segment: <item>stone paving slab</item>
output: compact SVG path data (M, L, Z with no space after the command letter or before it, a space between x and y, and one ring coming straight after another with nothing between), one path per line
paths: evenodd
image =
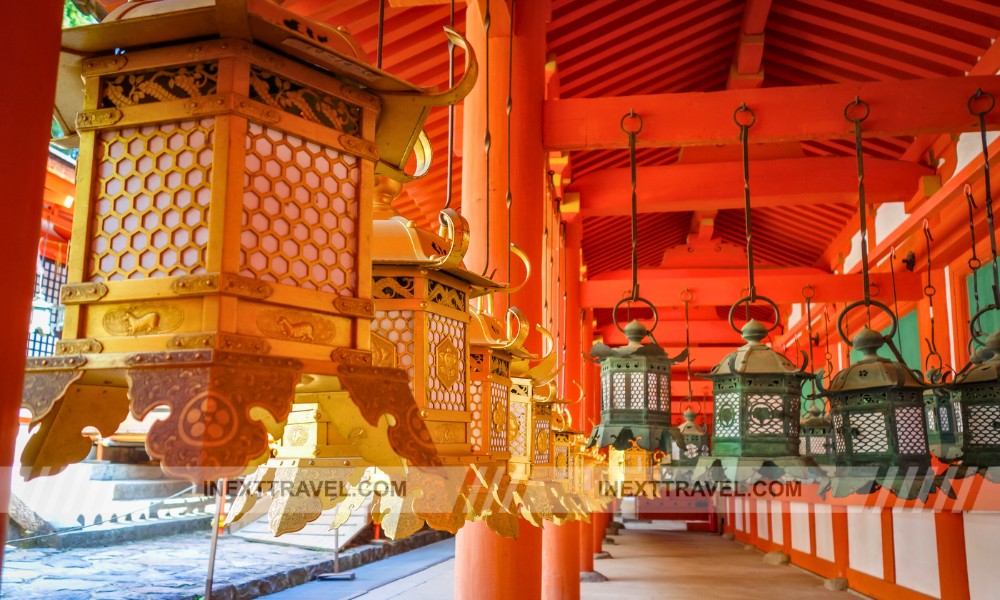
M204 594L210 539L210 533L193 533L99 548L76 548L61 550L42 548L6 549L0 588L0 599L84 600L192 600ZM333 571L333 553L253 542L232 536L223 536L219 539L212 598L219 600L250 599L277 592L315 579L316 575ZM341 570L349 569L449 537L444 533L427 531L398 542L352 548L341 555Z

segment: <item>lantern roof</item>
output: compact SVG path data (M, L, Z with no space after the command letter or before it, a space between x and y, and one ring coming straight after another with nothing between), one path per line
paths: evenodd
M462 36L446 28L447 38L466 52L465 73L453 88L444 91L416 86L371 65L361 46L346 29L311 20L280 6L271 0L244 0L240 2L218 2L214 0L159 0L155 2L126 2L113 11L99 24L63 29L60 59L60 85L57 91L55 111L67 136L75 136L74 117L83 103L84 91L81 78L84 60L90 57L160 46L165 44L202 41L222 38L244 40L317 68L379 96L381 106L375 135L379 158L375 172L406 181L423 174L429 167L429 144L422 130L431 108L456 103L471 91L478 74L478 64ZM417 159L416 176L402 171L416 149ZM80 81L80 85L63 83Z
M925 389L926 385L915 375L914 371L902 362L890 360L875 354L885 342L884 335L864 326L854 338L852 347L862 354L861 358L835 375L826 392L840 393L867 390L914 388Z
M506 326L498 319L492 315L492 301L487 301L481 309L473 308L470 312L470 322L467 335L471 344L475 346L486 346L507 352L514 358L527 360L539 358L524 348L524 343L529 333L526 316L515 306L508 309Z
M1000 380L1000 329L987 337L985 347L973 353L970 362L970 367L955 379L955 385L967 384L990 383Z
M697 415L691 408L687 408L683 414L685 422L678 427L678 432L682 435L703 435L707 432L704 426L697 424L694 420Z
M670 358L662 348L652 339L650 331L641 323L637 320L632 320L624 329L625 336L629 343L624 346L613 348L601 342L596 343L590 351L590 355L599 360L612 357L621 358L647 358L674 363L682 360L686 357L687 349L676 357ZM651 342L644 345L643 341L647 336L651 337Z
M768 331L766 325L755 319L751 319L742 327L741 334L747 343L729 354L704 377L711 379L741 375L768 374L797 377L804 379L811 378L811 374L805 371L805 364L799 369L782 354L774 350L761 341L767 336Z
M378 177L373 192L374 199L372 253L373 265L415 266L442 271L471 284L473 298L506 287L482 275L473 272L466 268L463 261L469 245L469 231L468 222L454 210L446 209L441 212L442 229L450 233L451 240L421 228L414 222L398 214L390 202L402 193L402 184L397 180L387 177Z

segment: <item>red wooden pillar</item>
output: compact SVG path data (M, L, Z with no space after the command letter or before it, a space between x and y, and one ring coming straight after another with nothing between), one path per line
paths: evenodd
M544 191L544 157L540 136L544 77L545 25L549 12L549 2L517 3L513 29L513 62L511 139L507 140L507 79L511 21L506 2L494 0L468 3L466 34L480 61L480 79L463 104L463 187L462 210L472 229L472 245L466 261L472 270L494 273L497 281L510 280L508 244L512 241L526 252L536 268L542 260ZM540 598L542 583L542 531L521 520L518 539L512 540L498 536L481 523L468 523L458 532L456 546L455 597L494 600ZM522 290L510 299L533 323L542 322L542 283L537 274ZM487 162L484 141L487 125L490 133L489 185L486 178ZM484 10L487 1L491 14L489 40L484 27ZM506 204L508 166L513 203L508 215ZM528 341L530 350L541 350L537 335ZM498 298L498 314L507 308L502 298ZM508 147L512 147L511 164L507 164ZM489 98L486 93L487 68L489 79ZM486 62L486 44L490 55Z
M4 187L4 218L0 228L0 254L4 261L4 292L0 298L0 311L8 322L0 341L0 457L3 472L0 476L0 545L5 542L11 468L13 464L27 343L29 318L34 286L45 177L59 47L62 2L49 1L15 3L10 5L0 27L0 51L11 59L5 71L4 109L1 116L4 139L0 154L0 179Z
M970 598L970 591L964 529L963 512L935 512L935 523L941 595L942 600L961 600Z

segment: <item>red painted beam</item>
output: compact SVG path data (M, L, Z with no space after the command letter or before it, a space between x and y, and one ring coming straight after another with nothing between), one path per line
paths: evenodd
M765 42L764 33L773 0L748 0L744 8L742 24L727 85L728 89L756 88L762 86L764 76L761 66L764 52Z
M639 269L640 294L658 306L673 306L678 304L678 291L687 288L693 293L699 305L724 305L733 303L742 296L747 285L746 274L732 269L679 270L675 269ZM802 269L757 269L755 281L759 295L765 295L780 304L803 303L802 290L808 284L815 290L814 303L853 301L862 296L862 276L858 274L837 275L818 272L804 274ZM623 292L631 287L631 276L619 271L613 274L603 274L599 279L583 281L581 285L582 307L613 307L622 297ZM922 283L914 273L896 273L896 287L899 300L915 300L922 296ZM871 275L871 281L878 286L884 298L889 296L892 285L889 273L876 273Z
M835 84L797 87L592 98L573 98L549 100L544 103L543 142L546 150L579 150L627 147L627 137L620 130L620 116L634 109L644 118L644 128L636 140L639 147L659 147L737 143L739 130L732 122L733 111L743 102L756 112L757 121L750 134L754 143L834 139L853 139L853 124L843 117L844 106L858 96L871 105L871 115L862 127L865 137L907 136L975 130L978 124L965 107L967 100L978 88L1000 97L1000 78L993 76L963 77ZM988 114L987 123L993 128L1000 126L1000 110Z
M851 157L815 157L754 161L751 153L751 173L752 205L757 207L842 203L855 203L857 198L857 173L856 159ZM702 163L639 167L637 177L638 208L640 212L663 212L700 210L707 206L717 209L743 208L743 166L738 162ZM575 180L568 190L580 193L583 216L628 215L630 208L626 200L630 189L630 169L615 168L589 173ZM868 158L865 162L866 198L872 203L910 200L917 188L920 177L934 174L931 169L915 162Z

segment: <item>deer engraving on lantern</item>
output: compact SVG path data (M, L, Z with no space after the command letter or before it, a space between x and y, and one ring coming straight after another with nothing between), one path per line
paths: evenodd
M66 30L63 41L66 77L61 83L57 111L62 117L79 113L70 132L80 140L74 240L62 302L67 306L64 336L55 356L28 362L23 399L37 428L24 455L29 477L56 470L87 455L91 442L79 433L88 424L109 436L129 412L140 419L156 407L169 406L171 415L150 427L146 447L168 473L197 480L237 475L268 457L268 437L280 438L297 394L349 392L354 413L372 430L385 413L394 417L382 436L396 452L415 462L436 462L435 449L400 372L371 367L368 326L375 313L371 297L371 194L376 172L407 180L401 169L421 138L418 133L431 106L457 101L472 88L476 74L475 61L466 49L467 75L447 93L428 93L370 67L346 32L303 19L266 0L196 4L168 0L119 8L102 24ZM452 41L465 49L465 41L452 32ZM146 46L123 42L141 38Z

